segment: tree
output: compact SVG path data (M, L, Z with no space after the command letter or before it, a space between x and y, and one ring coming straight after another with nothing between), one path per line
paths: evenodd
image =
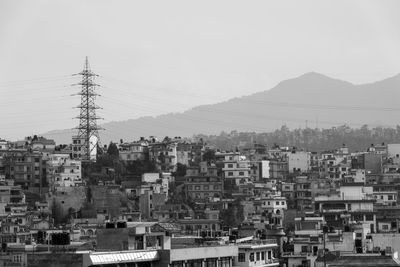
M216 159L215 154L215 150L209 149L205 151L203 155L203 161L205 161L209 162L214 161L214 163Z
M175 177L182 177L186 175L186 169L187 169L186 165L179 163L177 163L177 168L175 173L174 174Z
M244 219L243 211L243 207L241 204L241 199L237 199L229 205L228 209L224 210L221 211L221 218L226 226L232 227L236 227L242 223Z
M119 152L118 148L116 144L112 142L110 142L110 143L107 150L107 154L115 158L118 158L119 156Z

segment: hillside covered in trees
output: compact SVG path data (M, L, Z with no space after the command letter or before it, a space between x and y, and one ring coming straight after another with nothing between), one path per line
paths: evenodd
M316 129L308 128L292 130L285 126L283 126L279 129L272 132L265 133L247 132L241 132L233 131L230 133L222 132L218 135L206 135L200 134L194 136L194 139L201 139L208 144L212 145L221 150L233 150L237 148L246 148L251 147L255 143L272 146L276 144L282 146L294 146L309 151L314 151L318 152L340 147L344 144L352 151L363 151L372 144L391 143L400 143L400 125L395 128L387 128L381 127L369 128L366 124L359 128L351 128L346 125L338 127L333 127L329 129Z

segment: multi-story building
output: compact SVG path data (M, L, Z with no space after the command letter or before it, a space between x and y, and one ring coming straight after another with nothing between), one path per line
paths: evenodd
M272 196L268 197L262 198L262 203L261 207L262 209L266 214L266 218L269 222L270 225L281 226L283 225L284 215L284 214L287 209L287 202L285 197L279 196Z
M286 159L271 159L270 161L269 159L270 178L273 179L279 180L283 180L287 177L289 173L289 169L288 162Z
M48 181L50 185L53 189L58 186L79 186L83 184L81 173L81 160L71 160L69 154L51 154L48 161L46 162L47 166L47 175Z
M352 155L351 160L352 168L355 169L363 169L367 172L365 173L374 174L378 174L382 172L383 158L383 154L379 154L372 152L368 152L370 153L358 153L354 155Z
M22 191L21 187L19 186L12 185L6 184L1 184L0 187L0 203L8 204L9 203L25 203L25 195Z
M157 209L165 204L167 200L167 192L154 192L152 188L150 187L149 186L148 190L144 190L143 193L140 194L139 198L140 210L142 214L142 218L149 219L153 217L153 212Z
M355 237L355 233L351 231L340 231L326 225L326 223L322 217L306 217L295 218L295 229L293 241L293 245L294 249L293 252L285 253L282 255L286 266L315 266L317 259L324 256L327 251L333 252L354 253L356 245ZM326 229L324 232L324 226Z
M375 205L374 210L376 213L377 228L377 232L381 233L390 232L394 233L398 233L400 228L399 220L400 216L400 205L389 206L387 205Z
M310 170L311 158L311 154L310 152L300 151L293 150L292 152L287 154L288 156L288 163L289 173L294 173L298 172L303 173L307 172Z
M42 159L41 153L37 151L31 151L28 149L13 149L9 150L5 156L6 168L6 179L14 179L16 185L20 185L24 188L32 187L36 187L41 188L45 184L46 180L46 172L45 163Z
M242 242L238 241L237 243L238 249L238 253L234 260L233 267L268 267L279 266L279 261L277 253L278 245L275 239L265 239L263 240L251 240Z
M395 206L397 203L398 192L399 187L395 185L385 184L374 184L376 185L372 185L373 191L373 195L376 200L376 205Z
M224 153L218 153L224 157L224 166L222 170L224 174L225 183L232 186L238 186L241 182L246 181L250 178L250 165L248 160L238 152L228 152Z
M127 162L139 160L144 160L148 158L148 141L143 138L142 137L139 141L119 144L119 157L121 161Z
M355 183L351 184L345 184L340 187L338 194L329 196L319 196L315 197L315 211L322 216L327 223L327 224L340 229L344 229L345 226L349 225L349 222L356 222L361 223L366 232L376 232L376 213L374 210L374 204L376 200L373 196L372 187L368 187L361 183Z
M28 137L30 138L27 140L31 140L30 145L33 151L34 150L52 152L54 152L56 145L55 141L50 139L47 139L43 137L38 137L34 136L33 138Z
M295 192L296 206L297 210L305 211L309 211L312 210L313 196L312 188L313 186L312 180L310 179L306 176L299 176L295 178Z
M87 153L88 147L87 148L85 137L81 136L81 137L77 136L73 136L72 139L72 147L71 145L72 151L72 158L75 159L82 159L82 158L89 153ZM91 140L89 140L90 160L94 160L96 159L97 151L97 138L96 136L92 136Z
M167 138L160 142L149 142L149 159L155 163L159 171L167 172L171 172L175 170L177 165L177 146L178 142Z
M271 181L270 176L270 162L267 160L262 160L258 161L250 161L250 166L251 172L250 170L250 175L253 181L261 182L263 183L267 183ZM276 184L276 179L275 182Z
M205 162L201 162L200 167L191 167L187 168L187 172L185 178L185 186L186 196L196 201L213 201L215 198L220 199L223 194L223 185L222 178L217 175L217 169L214 164L210 165Z

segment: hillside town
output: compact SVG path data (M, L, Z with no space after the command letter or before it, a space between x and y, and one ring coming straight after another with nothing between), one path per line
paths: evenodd
M347 144L319 153L299 148L255 143L225 152L200 140L175 137L144 137L127 142L123 140L97 148L90 161L82 159L85 147L76 139L66 145L35 135L20 141L0 140L0 193L1 241L0 266L147 266L194 267L347 266L400 266L398 255L400 248L400 206L399 201L400 177L400 144L372 144L361 152L349 151Z

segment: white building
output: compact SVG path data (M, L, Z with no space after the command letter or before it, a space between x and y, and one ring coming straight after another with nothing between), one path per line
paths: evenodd
M239 250L237 255L234 259L233 267L268 267L279 266L279 261L276 257L276 253L278 246L275 240L252 240L245 242L237 244Z
M305 172L309 171L310 168L311 154L310 152L300 151L293 151L292 153L288 153L288 159L289 171L290 173L297 172Z
M49 161L47 161L47 171L50 187L68 186L66 187L83 185L81 170L81 161L77 160L71 160L68 154L52 154Z
M239 184L241 180L248 180L250 177L250 162L243 156L241 156L239 152L230 152L226 153L221 153L224 157L224 168L221 170L224 172L224 176L226 180L232 180L232 184L240 185Z

